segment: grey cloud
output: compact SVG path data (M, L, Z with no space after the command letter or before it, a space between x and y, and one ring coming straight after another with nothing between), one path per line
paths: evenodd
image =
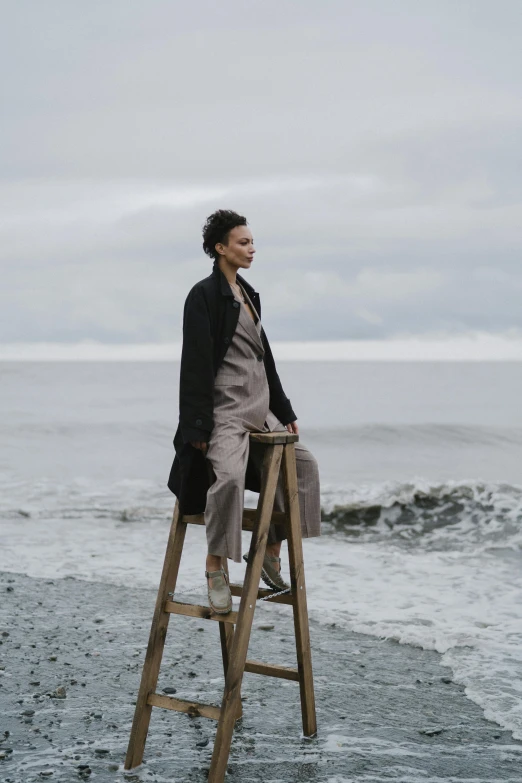
M6 7L2 46L2 103L6 110L0 145L0 340L172 340L178 338L183 301L190 285L210 271L210 261L202 254L200 230L206 215L219 206L234 208L248 216L259 249L249 277L261 292L270 339L383 337L395 334L521 327L520 299L522 100L520 83L522 8L518 0L420 3L416 0L364 2L209 2L115 0L78 5L64 0L26 1Z

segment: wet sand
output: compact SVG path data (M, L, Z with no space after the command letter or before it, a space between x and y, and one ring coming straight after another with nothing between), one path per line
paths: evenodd
M154 590L133 589L71 579L42 580L11 573L0 573L0 780L4 783L30 783L34 781L125 781L139 783L206 780L216 723L154 708L143 766L124 774L123 765L155 599ZM421 782L459 781L521 783L522 743L483 717L481 709L466 698L462 687L452 682L450 670L441 666L439 654L314 623L311 628L319 734L314 740L301 737L298 684L246 674L243 685L244 715L235 730L227 780L248 783L386 781ZM172 617L157 691L174 687L178 697L220 704L223 682L218 628L215 622ZM295 666L291 610L264 606L256 614L249 658ZM269 623L273 630L260 630Z

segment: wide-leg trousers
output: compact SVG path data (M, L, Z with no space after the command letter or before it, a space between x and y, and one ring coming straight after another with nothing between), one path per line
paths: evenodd
M236 428L223 426L214 439L207 455L215 475L215 480L208 492L205 515L208 549L209 554L225 557L241 563L241 539L246 467L249 456L256 470L261 475L264 450L261 444L249 443L249 432L240 431ZM314 456L303 443L297 442L295 446L298 489L302 536L306 538L320 535L320 489L318 465ZM275 494L274 510L284 512L283 474L281 470ZM285 526L272 524L269 529L268 544L284 540L286 536ZM285 429L282 424L277 429Z

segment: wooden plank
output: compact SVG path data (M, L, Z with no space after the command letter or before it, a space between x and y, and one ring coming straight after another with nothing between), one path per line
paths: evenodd
M224 673L225 679L228 670L229 656L234 631L233 627L225 623L221 623L219 626L221 647ZM222 560L222 567L228 579L229 579L229 572L227 559L225 556Z
M257 509L249 508L245 508L243 514L243 529L247 529L244 524L250 524L253 526L249 529L252 529L257 517ZM289 519L285 512L273 511L271 517L271 524L288 525L289 523Z
M267 446L264 458L258 510L258 519L252 535L247 567L236 627L232 645L221 710L221 715L218 724L208 780L211 783L223 783L230 750L231 741L240 693L261 573L281 461L283 446Z
M230 652L234 634L234 626L227 623L219 623L220 640L224 672L225 679L227 674L230 656ZM229 572L227 559L225 556L222 560L222 566L227 576L229 580ZM243 715L241 698L238 702L238 710L236 718L239 719Z
M225 623L221 623L219 626L220 634L220 641L222 654L223 666L224 673L225 679L228 670L229 658L229 653L231 641L233 637L233 631L233 627ZM230 632L232 632L232 635L229 637ZM230 637L230 643L228 642Z
M256 519L257 509L245 508L243 513L242 530L252 532ZM204 516L202 513L197 515L190 515L184 516L184 520L185 524L192 524L201 526L205 526ZM289 521L286 514L283 512L274 511L272 514L271 523L282 525L288 525Z
M305 736L314 736L317 732L317 728L311 652L308 620L301 527L295 452L295 446L291 444L284 448L283 468L285 507L290 519L288 530L288 546L292 592L294 596L293 610L299 677L303 732Z
M265 598L269 599L265 602L272 603L277 603L289 605L293 605L293 594L275 595L273 590L268 589L258 588L257 599ZM230 585L230 589L233 596L241 597L243 589L243 585L231 583Z
M171 614L175 614L217 621L223 623L227 623L236 624L238 612L232 611L227 614L218 614L214 612L207 606L194 604L190 604L168 600L165 605L165 611Z
M170 614L164 610L169 593L174 591L177 579L186 530L186 526L180 513L178 504L176 500L166 551L151 627L142 675L124 767L130 769L140 765L142 761L152 708L148 701L149 694L156 690Z
M259 442L270 445L278 445L297 442L299 440L299 436L292 433L280 431L273 432L251 432L249 437L251 441Z
M187 524L191 524L195 525L204 526L205 524L204 517L203 513L199 515L189 515L183 518ZM248 517L243 517L242 529L251 532L254 526L254 521Z
M202 717L219 720L220 714L220 708L216 706L190 701L184 700L161 694L153 693L148 695L148 705L185 713L193 717Z
M186 524L193 524L203 526L205 525L204 514L199 514L195 515L185 515L184 520Z
M286 667L278 665L268 664L251 660L247 660L245 664L245 671L251 673L291 680L299 682L299 673L297 668Z

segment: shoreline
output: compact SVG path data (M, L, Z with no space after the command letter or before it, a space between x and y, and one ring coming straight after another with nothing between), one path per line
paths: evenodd
M156 594L152 589L135 589L71 578L41 579L0 571L0 778L7 783L30 783L44 779L65 782L84 779L131 782L206 781L216 723L158 709L153 710L143 766L124 774L123 765ZM248 783L284 781L310 781L338 783L353 781L459 781L519 783L522 742L484 717L481 709L466 697L463 687L453 682L438 653L310 622L319 732L315 740L301 738L298 684L246 674L243 682L244 716L234 735L227 780ZM217 623L171 617L158 688L175 687L179 697L220 704L223 682ZM264 631L271 606L255 613L249 658L295 666L291 612L272 614L274 630Z

